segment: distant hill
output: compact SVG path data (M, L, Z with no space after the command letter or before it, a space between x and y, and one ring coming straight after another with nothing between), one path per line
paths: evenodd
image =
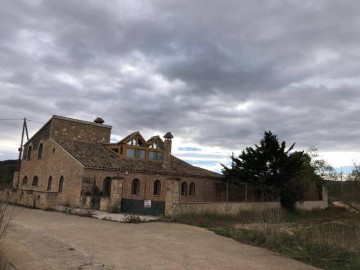
M11 185L13 178L14 173L17 169L18 171L18 160L7 160L3 161L0 161L0 186L6 186Z

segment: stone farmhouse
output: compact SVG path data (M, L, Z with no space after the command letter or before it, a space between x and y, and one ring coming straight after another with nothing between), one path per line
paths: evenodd
M133 132L117 143L110 143L111 126L105 125L103 119L97 118L93 123L54 115L24 146L24 151L20 171L14 174L13 184L16 190L15 196L17 203L33 207L42 208L52 207L56 205L67 205L77 207L85 206L103 210L133 212L153 214L163 214L172 210L165 207L172 206L172 201L183 202L194 202L208 200L215 201L214 183L221 179L221 175L189 164L171 154L173 136L170 132L166 133L163 140L158 136L154 136L147 140L138 132Z
M154 136L147 140L138 132L132 133L116 143L110 143L111 131L112 127L104 124L104 119L96 118L94 122L85 121L54 115L36 134L25 143L20 170L14 174L13 183L13 189L8 191L6 195L14 203L36 208L53 208L60 205L75 207L82 207L113 212L128 212L140 214L161 215L170 215L183 211L207 211L212 210L228 213L259 206L257 194L251 186L243 185L231 186L225 185L223 176L214 172L194 166L172 155L172 143L173 135L169 132L163 136L164 140L159 136ZM299 206L306 209L327 207L327 196L326 189L319 193L314 187L305 194L308 201ZM266 205L272 207L278 207L278 201Z

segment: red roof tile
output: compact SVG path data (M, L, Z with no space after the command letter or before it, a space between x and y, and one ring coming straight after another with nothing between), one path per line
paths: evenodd
M188 176L208 178L222 178L222 175L205 169L194 166L172 155L172 163L170 169L165 169L161 161L157 161L137 159L123 159L114 152L105 147L103 144L97 143L90 143L56 139L56 142L71 155L87 168L107 170L114 170L147 173L156 173L177 176Z

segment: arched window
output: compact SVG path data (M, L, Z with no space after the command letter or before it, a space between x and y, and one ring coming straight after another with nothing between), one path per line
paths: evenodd
M153 195L160 195L161 191L161 184L160 180L155 180L154 182L153 191Z
M43 143L40 143L38 149L38 159L42 159L43 153Z
M59 187L58 192L62 192L63 190L64 178L65 177L61 176L59 182Z
M187 194L187 183L186 182L182 182L181 185L181 195L186 196Z
M134 195L139 195L140 185L139 179L133 179L131 187L131 194Z
M29 177L25 176L22 181L22 185L27 185L28 179L28 178Z
M111 179L110 177L106 177L103 182L103 185L102 196L106 197L110 196L111 188Z
M50 176L48 180L47 191L51 191L52 180L52 176Z
M27 155L27 160L31 160L32 147L31 144L28 148Z
M33 177L32 186L33 186L37 187L38 185L38 177L36 176Z
M193 182L191 182L189 186L189 195L191 196L195 196L195 183Z

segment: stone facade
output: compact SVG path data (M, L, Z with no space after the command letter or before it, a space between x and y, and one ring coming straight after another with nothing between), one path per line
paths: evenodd
M81 182L84 171L84 167L72 157L67 154L62 147L60 147L53 139L41 140L43 144L43 156L41 159L37 159L38 153L36 148L32 151L30 160L26 159L22 160L19 181L17 188L20 190L46 192L58 192L58 199L60 204L68 204L79 205L80 194L81 190ZM61 176L63 179L63 183L62 192L59 192L59 187ZM37 185L33 185L33 181L36 176L38 178ZM27 178L27 183L23 183L25 178ZM49 189L49 181L51 181L51 185Z
M63 117L56 116L52 118L51 125L51 132L50 136L55 139L62 138L68 139L76 141L86 142L109 143L111 134L111 126L100 124L87 122Z

